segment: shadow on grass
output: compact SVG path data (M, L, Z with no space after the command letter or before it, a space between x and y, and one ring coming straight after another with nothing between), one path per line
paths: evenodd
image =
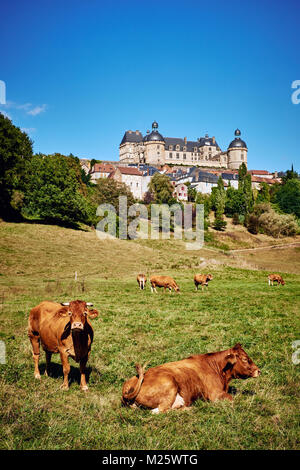
M248 396L252 396L257 394L253 391L249 390L245 390L241 391L236 388L237 387L231 386L230 386L228 390L228 394L229 393L233 395L237 395L240 394Z
M62 365L58 363L51 363L49 377L52 378L62 378L63 380L63 372ZM75 382L79 385L80 383L80 373L79 364L78 367L70 365L69 381L69 385ZM101 375L99 371L93 367L86 366L86 379L87 383L89 383L89 379L92 371L97 373L97 375ZM46 363L41 363L39 366L40 372L42 376L45 372L46 368Z
M82 223L78 221L64 220L58 218L52 217L46 217L43 219L32 219L18 213L19 212L13 212L15 213L5 214L5 213L1 215L2 220L6 222L19 223L33 224L44 225L52 225L61 227L68 228L80 231L84 231L86 232L90 230Z

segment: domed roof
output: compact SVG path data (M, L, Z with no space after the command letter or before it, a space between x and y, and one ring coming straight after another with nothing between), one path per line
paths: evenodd
M239 137L241 135L241 131L238 129L235 130L235 135L236 137L229 145L228 149L233 148L247 148L247 146L245 142Z
M154 141L160 141L165 142L165 141L162 135L157 131L158 127L158 124L155 120L152 124L152 131L150 134L148 130L147 133L147 134L144 138L144 142Z

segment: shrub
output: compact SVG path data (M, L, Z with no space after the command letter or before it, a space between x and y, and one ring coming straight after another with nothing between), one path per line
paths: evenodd
M248 221L247 228L249 232L253 234L257 234L259 231L259 219L256 215L252 214L251 214L248 219Z
M239 214L238 213L234 213L233 215L232 222L234 225L238 225L240 222L239 218Z
M265 233L276 238L283 236L293 236L298 233L299 229L296 219L293 215L281 214L277 213L271 206L269 203L262 203L255 206L252 214L248 217L247 227L250 232L255 234L259 232Z
M263 229L265 233L272 236L276 238L283 236L292 236L296 235L299 229L298 225L294 216L290 215L282 215L277 213L272 209L268 210L270 211L265 212L259 216L258 220L259 226Z

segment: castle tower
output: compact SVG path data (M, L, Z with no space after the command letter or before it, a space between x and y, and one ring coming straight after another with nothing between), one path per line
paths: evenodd
M147 134L144 138L145 154L145 160L148 164L165 165L165 141L162 135L158 131L158 124L155 120L152 124L152 132Z
M241 164L244 163L247 167L247 155L248 149L246 143L240 138L241 132L239 129L236 129L234 135L235 133L235 139L230 143L227 151L228 159L228 168L231 169L238 169Z

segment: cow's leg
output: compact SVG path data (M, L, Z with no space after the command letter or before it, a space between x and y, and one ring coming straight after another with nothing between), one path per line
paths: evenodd
M70 366L68 360L68 356L64 353L60 351L60 355L63 368L64 379L63 383L60 388L67 390L69 389L69 388L68 378L70 370Z
M41 378L39 369L38 364L39 364L40 348L40 338L38 334L34 334L31 330L28 334L32 346L32 350L34 365L34 376L37 380Z
M211 401L213 402L217 400L226 400L233 401L233 397L230 394L223 390L215 390L213 393L209 394L207 398Z
M51 361L52 353L48 351L45 351L46 357L46 363L45 376L49 376L50 374Z
M177 392L177 387L176 389L175 387L170 389L166 394L166 391L160 402L157 408L153 409L152 408L152 413L155 414L167 412L168 410L172 409L173 405L176 400Z
M153 285L151 283L151 293L155 292L154 291Z
M223 392L219 394L216 398L218 400L226 400L233 401L233 398L231 394L230 396L230 394L226 392Z
M166 286L164 286L164 295L166 291Z
M154 414L163 413L171 409L174 404L176 400L176 397L178 393L178 385L173 377L164 376L162 381L158 381L155 387L155 383L153 393L156 398L155 403L156 408L152 408L152 413ZM149 391L145 390L144 392L148 395ZM149 406L146 402L146 406Z
M81 375L80 386L81 390L86 391L88 390L88 386L86 382L86 365L88 358L88 356L86 356L86 357L80 360L80 371Z

